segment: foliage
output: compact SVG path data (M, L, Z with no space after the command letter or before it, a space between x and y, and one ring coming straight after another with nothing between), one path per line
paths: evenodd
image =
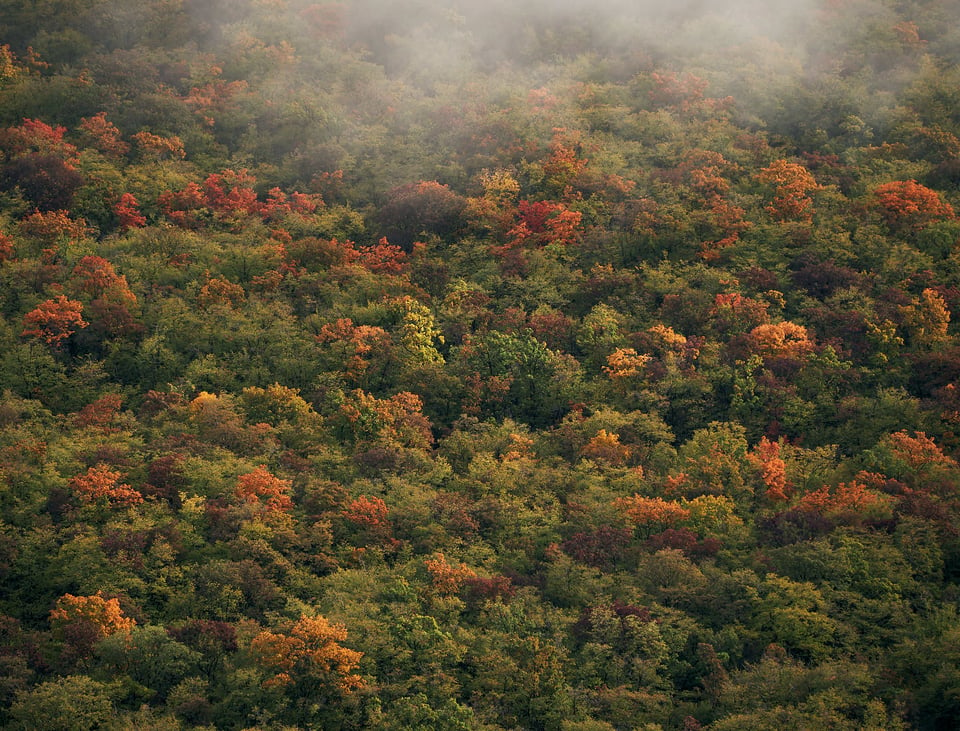
M47 300L23 316L24 329L21 335L25 337L35 337L53 346L58 346L78 330L89 325L82 317L83 304L77 301L69 300L65 295L59 295L55 298Z
M955 313L960 309L960 61L955 2L704 3L399 1L391 4L239 1L8 0L0 19L0 231L0 727L18 729L496 729L957 728L957 599L960 594L960 364Z
M348 649L339 644L347 638L347 631L342 625L332 624L323 616L312 617L302 616L285 635L265 631L260 633L250 642L250 650L256 662L265 669L276 674L264 681L267 686L285 686L302 680L301 676L314 677L324 691L335 690L344 693L354 692L363 686L363 679L352 672L359 664L362 653Z

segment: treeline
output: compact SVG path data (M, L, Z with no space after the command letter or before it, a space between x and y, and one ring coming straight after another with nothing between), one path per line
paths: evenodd
M0 724L9 729L546 729L560 731L738 729L953 729L960 719L960 390L960 342L952 315L960 306L960 66L956 3L824 2L775 15L747 0L717 10L637 8L637 4L416 2L184 1L5 0L0 8Z

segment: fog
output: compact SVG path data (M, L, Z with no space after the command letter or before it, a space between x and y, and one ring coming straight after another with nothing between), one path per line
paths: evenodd
M818 69L834 65L848 40L823 30L832 10L827 0L770 3L759 0L684 0L668 3L651 0L529 0L525 2L444 0L356 0L344 4L346 41L354 48L362 49L367 60L382 67L387 76L414 84L429 93L439 86L464 86L494 75L500 84L516 73L531 89L562 76L598 83L609 81L620 83L653 70L689 71L709 81L711 95L736 97L744 102L743 113L755 117L771 97L790 95L789 88ZM888 13L880 4L867 1L868 14ZM571 64L589 67L588 71L569 70ZM864 30L852 27L854 35Z
M529 58L536 50L524 44L552 44L557 54L584 52L603 53L644 50L652 55L681 56L698 54L764 38L793 47L802 48L811 29L815 27L819 3L813 1L766 3L755 0L726 0L720 3L701 0L667 3L650 0L563 0L559 2L535 0L519 3L496 0L480 3L452 0L446 3L415 0L397 3L378 0L359 0L347 4L350 37L368 43L375 57L389 39L412 35L417 41L417 51L425 56L456 41L460 50L487 64Z
M837 147L880 140L902 117L902 92L924 78L937 78L928 57L960 62L960 0L905 4L887 0L676 0L388 0L185 0L132 6L122 0L75 0L87 10L74 17L61 12L58 31L34 35L40 23L23 0L19 17L0 18L0 30L18 20L20 53L32 42L45 57L68 68L90 68L103 82L120 77L130 62L126 49L165 49L159 63L143 60L149 74L166 63L166 81L185 95L196 80L185 77L180 59L198 51L222 65L224 81L243 80L271 103L269 111L223 115L216 130L220 144L282 159L295 153L302 161L293 181L309 180L309 169L356 162L377 146L390 147L389 160L370 164L395 166L398 181L431 171L421 159L423 146L435 144L442 159L460 144L445 127L427 119L448 107L475 105L471 124L488 123L480 105L506 110L521 107L531 89L560 97L567 118L544 119L540 137L556 125L590 128L591 120L579 119L572 97L578 84L610 90L620 125L634 124L630 116L650 108L648 86L653 73L691 74L707 82L706 96L734 99L730 106L736 124L817 145L820 138L838 139ZM115 114L132 127L162 127L164 110L120 109ZM51 0L51 5L67 7L69 0ZM190 72L204 77L203 63ZM70 35L73 24L86 36Z

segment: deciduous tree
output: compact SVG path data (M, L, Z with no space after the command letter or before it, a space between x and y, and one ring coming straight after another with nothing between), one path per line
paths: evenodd
M290 494L293 483L289 480L285 480L275 477L263 464L251 472L238 476L237 483L234 493L236 498L246 504L261 505L266 511L288 511L292 506L292 500Z
M781 159L762 169L758 175L758 180L762 183L773 187L774 197L766 206L767 211L778 221L810 221L812 217L810 192L816 190L820 187L812 175L804 166Z
M110 635L129 633L137 623L133 619L124 615L117 598L105 598L101 591L88 596L63 595L58 599L55 607L50 611L49 619L55 637L66 643L73 656L81 658L89 656L97 642Z
M364 686L364 681L356 672L363 654L340 644L348 638L347 630L342 624L332 623L321 615L313 617L303 615L288 631L279 633L264 630L250 642L250 651L255 661L267 674L266 685L290 689L294 692L311 691L329 699L356 691Z
M139 504L144 500L141 493L130 486L120 482L121 473L111 469L106 465L102 463L88 469L85 473L77 475L70 480L69 487L83 503L93 504L103 500L110 506L127 506Z
M24 326L21 336L37 338L54 347L59 347L63 342L80 329L87 327L88 323L82 317L83 306L80 302L68 299L65 295L59 295L55 298L46 300L24 316Z
M954 210L950 204L942 200L937 192L913 180L904 180L886 183L877 187L874 192L881 213L891 228L901 231L907 231L920 229L937 220L954 217Z

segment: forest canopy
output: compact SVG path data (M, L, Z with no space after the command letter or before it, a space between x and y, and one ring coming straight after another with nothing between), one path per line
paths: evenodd
M586 731L675 731L790 728L951 730L960 724L960 330L960 3L808 0L777 9L757 0L657 3L645 1L285 0L0 0L0 727L12 729L420 729Z

